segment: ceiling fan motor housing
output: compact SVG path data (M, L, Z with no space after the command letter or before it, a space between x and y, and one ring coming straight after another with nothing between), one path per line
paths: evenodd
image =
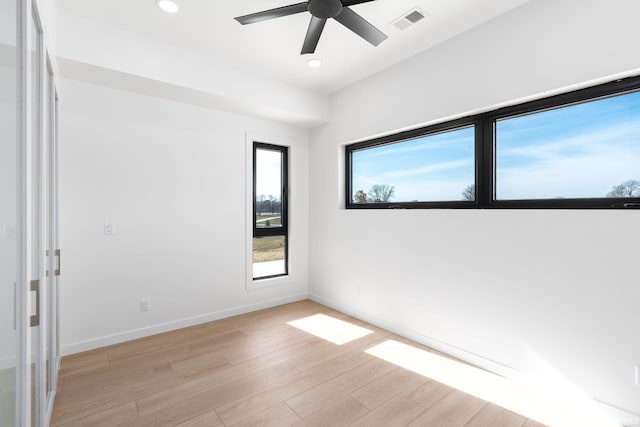
M315 17L324 19L333 18L337 16L341 13L343 6L341 0L309 0L308 5L308 11Z

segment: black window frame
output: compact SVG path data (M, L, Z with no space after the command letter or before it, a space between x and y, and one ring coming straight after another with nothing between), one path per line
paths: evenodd
M405 131L395 134L386 136L345 146L346 186L346 196L347 208L364 209L397 209L420 208L472 208L478 205L477 194L475 201L460 200L452 201L431 201L397 202L359 203L353 203L352 172L352 156L354 152L381 146L394 144L416 139L472 127L475 133L474 150L476 154L474 162L475 176L475 188L478 188L477 180L480 163L477 155L480 143L479 130L481 123L476 116L472 116L417 129Z
M285 247L284 261L285 271L281 274L267 276L253 277L254 281L286 276L289 276L289 205L288 201L289 181L288 147L284 146L255 141L253 143L253 156L252 160L253 168L253 180L252 191L253 195L252 218L253 238L269 237L280 236L284 237ZM281 175L281 227L262 228L258 228L256 222L256 210L257 206L256 202L257 196L256 190L257 182L257 175L256 171L257 161L257 157L256 152L260 149L280 152L282 164Z
M496 180L495 161L496 145L495 134L497 121L510 118L552 110L624 94L640 91L640 76L635 76L557 95L502 108L454 120L356 143L345 146L345 209L427 209L434 208L467 209L471 208L482 209L490 208L505 209L635 209L640 208L640 197L620 197L542 199L496 200ZM374 203L353 203L352 184L352 156L353 152L454 130L470 126L475 126L475 201L386 202Z

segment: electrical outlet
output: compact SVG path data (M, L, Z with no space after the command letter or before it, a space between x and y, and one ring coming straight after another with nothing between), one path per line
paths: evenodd
M141 312L145 312L150 311L150 300L149 298L145 298L140 300L140 310Z
M105 222L104 225L104 235L114 235L115 233L115 224L112 222Z

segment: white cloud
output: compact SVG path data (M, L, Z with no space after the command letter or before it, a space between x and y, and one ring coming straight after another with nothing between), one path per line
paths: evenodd
M385 172L379 175L378 179L384 181L393 179L419 176L423 176L440 172L445 172L471 166L473 168L474 160L469 158L470 159L463 159L436 163L417 168L409 169L402 169Z
M564 197L569 198L604 197L613 186L629 179L640 179L640 119L609 127L596 132L555 140L542 144L531 144L521 147L500 149L497 161L497 199L548 198ZM510 166L501 167L501 162Z

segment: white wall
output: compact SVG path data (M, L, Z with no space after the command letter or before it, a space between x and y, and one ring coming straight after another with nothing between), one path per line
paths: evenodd
M61 302L61 336L63 353L69 353L302 298L307 296L308 132L303 129L71 80L63 80L61 106L60 182L62 267ZM246 252L245 191L245 136L246 132L295 142L291 149L291 235L297 281L291 284L248 291L245 285ZM104 236L104 221L113 221L117 233L113 236ZM151 298L151 312L140 312L140 298Z
M211 55L206 55L177 46L169 45L120 29L73 15L61 10L58 14L58 54L61 58L60 65L64 73L74 79L85 80L89 78L122 85L126 84L129 91L154 91L159 95L185 97L194 102L203 102L203 98L220 109L254 115L258 117L288 122L296 125L313 126L326 122L328 115L328 99L326 95L299 88L260 74L254 69L247 69ZM104 70L118 71L117 75ZM123 80L123 75L131 77L127 80Z
M392 211L344 210L343 145L349 142L506 103L640 68L640 25L640 2L633 0L536 0L338 93L332 97L330 122L312 131L310 142L310 291L314 298L365 318L498 371L531 374L568 381L595 398L640 415L640 389L633 384L633 366L640 363L640 289L636 278L640 211L397 210Z

